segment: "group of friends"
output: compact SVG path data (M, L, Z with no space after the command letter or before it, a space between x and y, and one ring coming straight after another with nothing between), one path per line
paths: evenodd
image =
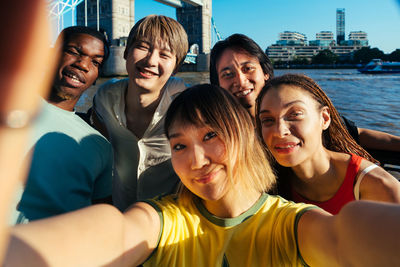
M379 148L400 151L400 137L381 132L358 128L346 118L340 116L329 98L314 80L304 75L290 74L275 77L270 59L253 39L241 34L234 34L215 44L210 55L210 83L187 87L181 79L174 77L184 60L188 47L187 36L182 26L172 18L156 15L150 15L138 21L130 32L124 54L128 78L120 80L112 79L99 88L93 100L93 106L84 117L86 122L73 111L83 92L94 84L109 54L109 47L103 34L87 27L75 26L64 29L56 43L60 54L49 96L40 101L41 108L33 126L33 134L25 153L32 157L26 182L21 183L21 194L14 209L17 226L13 226L4 264L8 266L118 266L263 266L390 266L400 262L397 252L400 246L393 236L400 221L400 185L397 179L383 169L366 150Z

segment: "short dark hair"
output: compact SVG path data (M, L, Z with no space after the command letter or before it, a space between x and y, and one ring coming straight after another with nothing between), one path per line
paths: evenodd
M215 85L219 85L219 82L217 70L217 63L223 52L228 48L236 50L242 50L248 53L248 54L257 58L261 66L264 73L269 75L269 79L273 77L273 67L271 62L269 58L256 42L247 36L242 34L234 34L223 40L217 42L214 46L211 51L210 58L210 82Z
M62 40L62 47L63 49L68 42L69 42L72 37L78 34L86 34L90 35L103 42L104 46L104 59L101 65L103 65L109 56L109 44L107 39L105 35L102 33L92 28L84 26L73 26L63 29L62 31L58 37L57 42L58 42L60 38L64 38Z

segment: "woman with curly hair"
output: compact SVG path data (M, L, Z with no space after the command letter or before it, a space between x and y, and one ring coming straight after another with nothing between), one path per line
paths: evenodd
M309 77L297 74L287 74L282 76L271 79L261 91L257 100L257 123L259 135L262 136L265 145L276 161L278 173L278 193L286 198L294 201L314 204L334 214L338 213L341 208L348 202L357 199L371 200L400 203L400 184L392 175L376 165L377 161L373 158L351 138L348 132L343 124L337 111L328 97L318 85Z

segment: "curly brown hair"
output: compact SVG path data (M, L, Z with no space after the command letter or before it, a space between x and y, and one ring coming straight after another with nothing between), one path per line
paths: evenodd
M261 126L261 122L259 117L260 107L262 101L267 91L272 88L277 88L282 85L289 85L298 87L309 93L319 104L321 108L327 106L330 112L331 122L329 126L322 134L322 141L325 148L332 151L347 153L352 153L362 157L372 162L379 164L379 162L375 159L352 138L344 124L338 112L329 98L315 81L305 75L295 74L286 74L271 79L268 81L261 91L256 101L256 122L257 132L262 140ZM264 147L269 154L271 159L273 159L272 165L273 165L278 177L276 186L269 192L273 194L278 194L288 199L291 199L291 192L290 179L294 174L291 168L285 167L278 164L274 159L264 141L263 140Z

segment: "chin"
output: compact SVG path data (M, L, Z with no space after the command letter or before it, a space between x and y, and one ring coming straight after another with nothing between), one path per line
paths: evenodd
M274 157L278 163L280 165L284 167L289 167L289 168L297 166L299 163L294 159L287 158L285 159L280 158L282 159L280 159L275 156Z

